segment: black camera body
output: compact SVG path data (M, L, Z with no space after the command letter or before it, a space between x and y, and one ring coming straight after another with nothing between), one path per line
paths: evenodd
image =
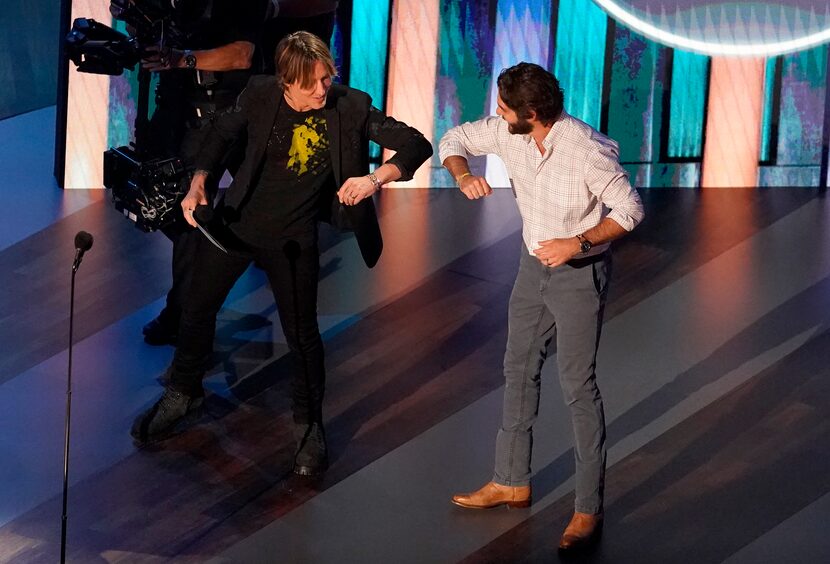
M117 147L104 152L104 186L112 190L112 198L116 210L135 223L136 227L146 232L155 231L173 222L178 212L178 203L188 191L190 175L179 158L153 159L141 159L131 147Z

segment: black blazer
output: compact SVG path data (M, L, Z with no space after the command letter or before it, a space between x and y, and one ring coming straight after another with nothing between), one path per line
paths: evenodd
M369 173L369 140L397 152L387 162L396 165L401 173L401 180L410 180L416 169L432 155L432 146L419 131L382 113L371 105L371 96L361 91L335 84L329 91L325 108L332 168L337 188L349 177L363 176ZM248 134L245 158L224 197L224 205L232 214L243 206L252 190L257 186L264 164L267 143L280 106L285 101L275 76L253 76L232 108L221 115L214 121L196 160L196 169L212 170L221 160L231 143L241 135ZM323 212L323 218L341 228L353 229L365 262L370 268L376 264L382 251L382 239L372 198L367 198L354 206L341 206L334 192L326 198L332 204Z

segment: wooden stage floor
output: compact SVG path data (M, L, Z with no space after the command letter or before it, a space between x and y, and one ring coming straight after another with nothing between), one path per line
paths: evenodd
M0 182L18 205L2 210L0 237L0 461L0 562L56 562L59 556L68 297L73 235L82 228L96 237L77 277L72 444L68 553L71 562L272 562L301 563L556 562L556 541L572 510L573 456L569 425L552 361L545 366L541 417L534 436L534 506L524 510L465 511L449 503L452 493L476 488L489 479L500 412L507 303L520 247L519 222L510 190L498 190L484 201L468 202L453 190L400 190L383 192L378 203L386 247L376 269L364 269L351 236L325 232L319 314L327 352L328 381L325 414L333 464L323 479L309 480L291 475L290 417L284 343L264 275L252 268L237 285L220 315L215 366L206 381L208 414L187 431L152 448L135 449L127 433L132 420L156 398L173 349L143 344L139 328L159 311L169 280L170 244L159 234L144 235L116 213L100 193L60 193L48 179L48 164L32 162L33 172ZM830 562L830 363L830 206L822 193L809 189L675 190L642 190L647 220L614 248L614 276L598 365L608 422L609 462L605 534L598 549L580 560L605 563ZM23 158L2 157L0 167L12 167Z

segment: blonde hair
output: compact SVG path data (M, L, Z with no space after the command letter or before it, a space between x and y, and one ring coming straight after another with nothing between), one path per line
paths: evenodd
M317 61L321 62L332 77L337 76L337 71L334 60L328 47L320 38L308 32L299 31L285 37L277 44L275 59L276 75L282 87L298 82L301 88L308 89L314 85L314 68Z

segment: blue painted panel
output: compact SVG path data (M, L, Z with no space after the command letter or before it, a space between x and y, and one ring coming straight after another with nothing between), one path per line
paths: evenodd
M497 75L504 69L523 61L537 64L546 68L550 67L551 2L547 0L498 0L497 6L490 101L490 114L495 114L497 103ZM509 183L506 171L501 160L489 155L486 159L486 173L488 181L493 187L508 187Z
M802 52L783 56L783 62L780 106L777 165L819 165L821 161L822 135L828 46L824 45Z
M495 47L493 66L493 78L497 77L501 70L523 61L548 66L551 22L551 4L549 0L498 0L497 7ZM491 107L495 108L495 93Z
M493 66L493 56L495 33L492 8L497 0L442 0L440 6L440 20L434 122L434 139L439 140L448 129L460 123L476 120L489 113ZM454 180L440 164L437 150L433 157L432 186L456 187Z

